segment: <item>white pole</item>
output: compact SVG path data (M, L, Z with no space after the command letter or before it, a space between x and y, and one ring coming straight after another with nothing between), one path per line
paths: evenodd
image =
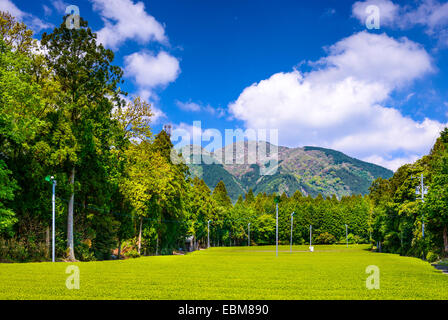
M310 248L312 245L312 225L310 225Z
M248 246L250 246L250 223L248 223Z
M423 176L423 172L421 175L421 186L420 190L421 194L421 199L423 203L424 201L424 187ZM425 226L424 219L424 215L423 213L422 228L422 234L423 240L425 237Z
M278 203L276 203L276 255L278 258Z
M52 262L55 262L55 188L57 183L55 179L53 179L52 205Z
M292 249L293 237L293 221L294 211L291 215L291 230L290 245L290 253L292 253Z

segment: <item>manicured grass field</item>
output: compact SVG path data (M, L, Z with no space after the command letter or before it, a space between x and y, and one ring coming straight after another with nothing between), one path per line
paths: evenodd
M354 245L347 248L343 246L316 246L313 253L307 251L307 246L294 246L292 255L289 251L289 246L281 246L279 257L275 256L275 247L251 247L213 248L182 256L168 256L146 257L121 261L90 262L76 263L80 270L80 290L68 290L65 285L66 279L69 275L65 273L68 263L54 263L0 264L0 299L448 299L448 276L436 270L428 263L415 258L368 252L365 246ZM380 290L369 290L365 287L368 275L364 271L368 265L377 265L380 269Z

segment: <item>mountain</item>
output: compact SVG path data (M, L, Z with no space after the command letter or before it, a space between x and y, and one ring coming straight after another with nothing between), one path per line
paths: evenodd
M179 150L184 156L190 154L190 162L189 166L191 175L201 177L212 190L221 179L222 179L233 202L252 187L254 193L281 193L285 192L290 196L298 189L305 195L317 196L320 192L323 196L330 196L334 194L339 197L354 194L366 194L373 180L379 177L388 178L394 175L392 171L383 167L347 156L341 152L330 149L309 146L294 148L273 145L266 142L266 151L260 148L260 144L253 141L247 141L231 144L212 153L198 146L189 145ZM278 154L278 168L268 174L260 175L260 170L265 173L276 166L268 165L270 151L277 152ZM198 158L202 154L202 161Z

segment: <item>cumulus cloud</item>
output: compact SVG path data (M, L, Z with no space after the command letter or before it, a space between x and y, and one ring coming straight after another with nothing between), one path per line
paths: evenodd
M10 14L18 19L23 19L26 15L26 13L20 10L14 3L9 0L0 0L0 10L9 12Z
M375 5L379 7L380 11L380 20L381 26L393 27L403 29L409 29L416 25L424 27L427 34L439 39L440 43L444 45L448 45L448 3L442 3L436 0L425 0L421 1L415 6L409 5L401 6L389 0L368 0L364 1L359 1L353 4L352 9L352 15L364 24L368 13L365 12L366 7L370 5Z
M124 71L124 75L134 80L138 89L138 95L143 99L152 105L153 117L153 122L157 124L161 119L166 118L166 114L157 106L158 96L153 92L158 88L163 87L176 80L180 72L179 60L162 50L159 54L155 55L149 52L137 52L125 57L124 60L125 64Z
M135 3L131 0L91 0L93 4L93 9L99 11L105 26L97 32L99 41L104 45L113 49L117 49L122 43L129 39L137 40L140 44L145 44L151 41L156 41L162 43L166 43L167 39L164 28L156 19L145 11L145 6L143 2L139 2Z
M127 56L124 58L125 66L125 76L134 78L135 81L140 87L153 88L161 86L165 86L176 79L180 72L179 61L174 57L163 50L156 55L150 52L137 52Z
M35 32L39 32L45 29L51 28L54 26L50 23L44 22L39 18L29 13L23 11L18 8L12 1L8 0L0 0L0 11L9 12L13 16L20 21L22 21L26 24Z
M404 157L399 157L392 159L386 159L380 156L372 156L362 159L365 161L377 164L395 171L402 165L408 163L412 163L416 161L419 157L418 155L410 155L412 156Z
M281 144L289 146L314 145L337 149L362 159L373 160L394 170L400 164L428 151L439 131L446 125L427 118L420 122L402 115L398 110L384 106L394 90L406 88L409 83L434 71L430 56L421 46L405 38L397 40L382 34L373 34L366 32L360 32L342 40L327 49L328 55L313 64L314 69L306 74L295 69L291 72L274 74L269 78L245 88L236 101L229 105L229 111L237 119L244 121L246 127L255 129L264 128L278 129Z
M132 0L91 0L94 10L98 11L104 23L104 27L97 32L99 42L108 48L116 49L127 40L133 40L142 45L151 42L158 42L162 44L168 44L168 40L166 36L164 27L151 15L146 12L144 3L139 1L135 2ZM156 54L152 52L142 50L124 57L124 76L133 79L136 85L136 94L152 105L152 109L154 114L153 121L157 122L161 119L166 117L165 113L157 106L158 97L155 90L166 87L170 83L176 80L180 72L179 60L163 50ZM65 6L63 0L54 0L53 5L57 8L61 9Z
M364 24L369 13L366 12L367 7L373 5L377 6L380 10L380 21L381 25L388 26L394 26L397 22L397 17L400 10L400 6L395 4L389 0L368 0L366 1L359 1L354 3L352 7L352 15L358 19Z

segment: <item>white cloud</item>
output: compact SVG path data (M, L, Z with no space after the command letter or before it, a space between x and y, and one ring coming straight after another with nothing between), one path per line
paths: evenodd
M210 114L219 118L223 117L225 114L225 110L222 108L215 108L208 104L204 106L201 104L193 102L191 100L187 102L176 101L175 104L182 110L192 112L199 112L201 111L206 112Z
M126 41L131 40L137 41L140 44L146 44L152 41L158 42L164 44L168 44L168 40L165 34L164 27L152 16L146 12L144 3L131 0L90 0L93 4L93 9L99 12L104 23L104 27L97 32L99 42L108 47L116 49ZM180 72L179 60L163 50L156 54L143 50L124 57L124 73L125 77L132 78L135 82L137 87L136 94L152 105L152 109L154 114L153 121L157 122L166 117L165 113L161 109L156 106L157 97L155 90L166 86L170 83L176 80ZM57 8L62 9L66 4L61 0L54 0L53 5Z
M195 125L195 123L192 125L182 122L181 123L174 125L174 130L185 130L190 136L191 141L188 143L191 144L195 141L201 141L202 137L205 133L205 131L199 126Z
M203 109L207 112L212 115L216 116L217 118L221 118L225 116L226 112L227 111L223 108L217 107L219 108L215 108L209 105L208 105Z
M209 154L208 152L202 149L202 140L205 139L210 129L203 130L201 127L201 121L196 121L198 122L193 122L193 126L183 122L173 125L172 143L173 142L175 149L180 149L184 147L184 146L193 145L196 153L200 151L205 151L205 154ZM222 148L222 145L218 146ZM183 155L189 154L189 152L185 154Z
M381 26L385 26L403 29L409 29L416 25L419 25L425 28L426 33L439 39L440 43L448 46L448 3L442 3L436 0L427 0L419 1L417 6L408 5L402 6L396 4L390 0L369 0L365 1L359 1L353 4L352 9L352 14L364 25L367 15L365 8L369 5L375 5L379 7L380 11L380 22Z
M91 0L93 3L93 9L99 11L105 26L97 32L98 36L98 40L106 46L116 50L123 42L129 39L135 40L142 44L145 44L151 41L156 41L162 43L167 43L167 39L164 28L156 19L145 11L145 6L143 2L139 2L135 3L131 0Z
M342 40L328 48L328 55L312 65L316 67L312 72L302 73L297 70L286 73L277 73L266 79L245 88L236 101L229 105L229 111L237 119L244 121L246 127L256 129L279 129L280 144L289 146L312 145L333 148L362 159L372 159L393 169L404 161L426 153L445 124L429 119L419 122L402 115L398 110L383 106L393 91L399 88L404 89L410 82L434 71L430 57L422 47L405 38L396 40L384 34L379 35L366 32L360 32ZM392 155L400 154L399 158Z
M160 51L156 56L149 52L137 52L127 56L124 58L125 66L125 76L129 77L133 77L135 81L140 87L153 88L166 85L176 80L180 72L179 60L164 51Z
M19 9L14 3L9 0L0 0L0 11L6 11L10 13L13 16L20 20L22 20L27 14Z
M408 163L412 163L416 161L419 157L418 155L410 155L412 156L402 158L400 157L393 159L386 159L382 157L378 156L372 156L362 159L363 161L374 163L390 169L394 171L395 171L401 166L404 164Z
M24 22L27 26L35 32L39 32L42 30L47 29L53 27L53 25L49 23L43 21L37 17L29 13L27 13L19 9L12 1L8 0L0 0L0 11L4 11L8 12L17 19Z
M196 112L200 111L202 108L199 104L192 102L191 101L187 102L176 101L176 105L181 109L185 111Z
M397 17L399 13L400 6L395 4L389 0L368 0L366 1L359 1L354 3L352 7L352 15L358 19L361 23L365 24L366 19L368 15L366 12L366 8L371 5L377 6L380 10L380 25L391 26L397 23Z
M43 7L44 13L47 17L48 16L52 14L52 9L45 5L41 6Z
M53 0L51 2L54 8L61 14L65 14L66 8L70 5L62 0Z
M428 32L432 33L439 28L448 26L448 3L441 3L437 1L431 0L424 0L415 10L406 10L404 14L404 27L409 27L418 24L428 27Z

